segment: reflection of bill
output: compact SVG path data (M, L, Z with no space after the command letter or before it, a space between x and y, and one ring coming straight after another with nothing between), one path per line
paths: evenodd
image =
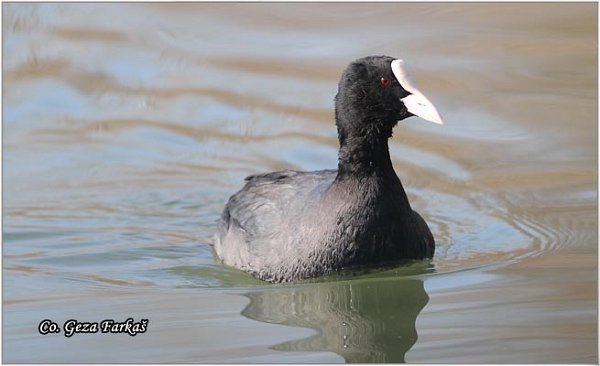
M319 334L311 337L275 345L274 349L292 351L328 351L337 353L348 362L404 362L405 353L413 346L417 339L415 324L417 316L429 300L421 279L397 278L384 279L374 278L361 280L313 284L245 294L251 301L242 314L252 319L272 323L314 328L318 330Z

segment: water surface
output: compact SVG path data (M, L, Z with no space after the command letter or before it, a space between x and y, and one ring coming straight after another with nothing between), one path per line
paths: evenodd
M404 3L74 4L3 4L3 278L4 362L362 362L597 363L597 5L593 3L420 4ZM390 143L391 157L412 203L430 225L438 243L434 260L353 275L345 274L299 284L269 285L215 261L211 245L220 210L248 174L288 168L310 170L336 167L337 135L333 121L333 101L339 76L349 61L373 53L404 58L421 88L439 108L447 123L442 127L413 118L400 122ZM71 318L87 322L149 318L148 332L133 337L123 334L40 335L36 327L45 318L61 324Z

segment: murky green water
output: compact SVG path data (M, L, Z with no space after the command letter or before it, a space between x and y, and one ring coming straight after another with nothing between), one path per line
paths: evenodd
M460 363L597 362L597 4L521 3L492 4L410 3L348 4L288 3L202 4L3 4L3 362L391 362ZM404 57L421 87L446 118L443 128L414 118L400 123L390 144L392 158L413 205L428 221L439 244L432 262L288 285L268 285L216 262L210 244L222 206L248 174L287 168L310 170L336 167L337 139L332 110L339 76L349 61L372 53ZM38 334L38 324L48 318L61 325L68 319L91 322L149 319L148 332L132 337L125 334Z

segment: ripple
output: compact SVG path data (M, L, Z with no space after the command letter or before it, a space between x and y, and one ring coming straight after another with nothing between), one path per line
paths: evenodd
M108 42L125 42L129 40L129 36L124 33L110 29L90 28L57 26L51 29L51 33L74 41L91 42L103 41Z
M297 363L303 351L319 351L311 361L338 354L349 362L402 362L413 345L420 360L507 359L506 345L515 347L510 359L565 359L566 354L595 361L593 281L580 277L594 274L598 240L597 181L597 13L595 4L522 5L420 4L3 4L3 105L3 233L4 297L9 333L5 353L14 360L104 360L107 354L93 338L80 336L78 352L62 336L43 343L30 321L71 315L69 309L88 314L140 312L140 305L165 327L140 339L155 360L248 359L271 362L288 350L287 359ZM248 174L290 168L306 170L335 167L337 142L332 105L339 75L350 59L377 53L395 54L414 66L415 78L444 115L447 124L442 127L413 118L399 124L390 145L393 162L415 209L425 217L437 240L434 260L411 262L389 268L357 270L295 284L269 285L217 262L210 244L223 206ZM144 357L112 336L102 341L114 343L111 359ZM246 295L246 301L220 296L222 291ZM295 333L289 327L267 326L261 322L313 329ZM472 270L506 267L505 273ZM557 350L544 358L539 346ZM568 288L562 295L556 281ZM506 315L517 315L508 325ZM223 323L234 329L223 333ZM190 314L201 321L190 323Z

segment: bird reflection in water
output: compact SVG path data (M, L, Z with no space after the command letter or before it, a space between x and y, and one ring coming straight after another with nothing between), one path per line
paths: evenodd
M263 322L311 328L316 329L319 333L308 338L291 341L275 345L273 349L285 351L324 351L335 352L351 363L391 362L396 363L405 362L405 354L415 343L417 339L415 324L418 315L427 303L429 299L422 280L417 278L397 278L381 279L382 278L309 284L292 287L270 289L246 294L251 301L242 313L246 317Z

